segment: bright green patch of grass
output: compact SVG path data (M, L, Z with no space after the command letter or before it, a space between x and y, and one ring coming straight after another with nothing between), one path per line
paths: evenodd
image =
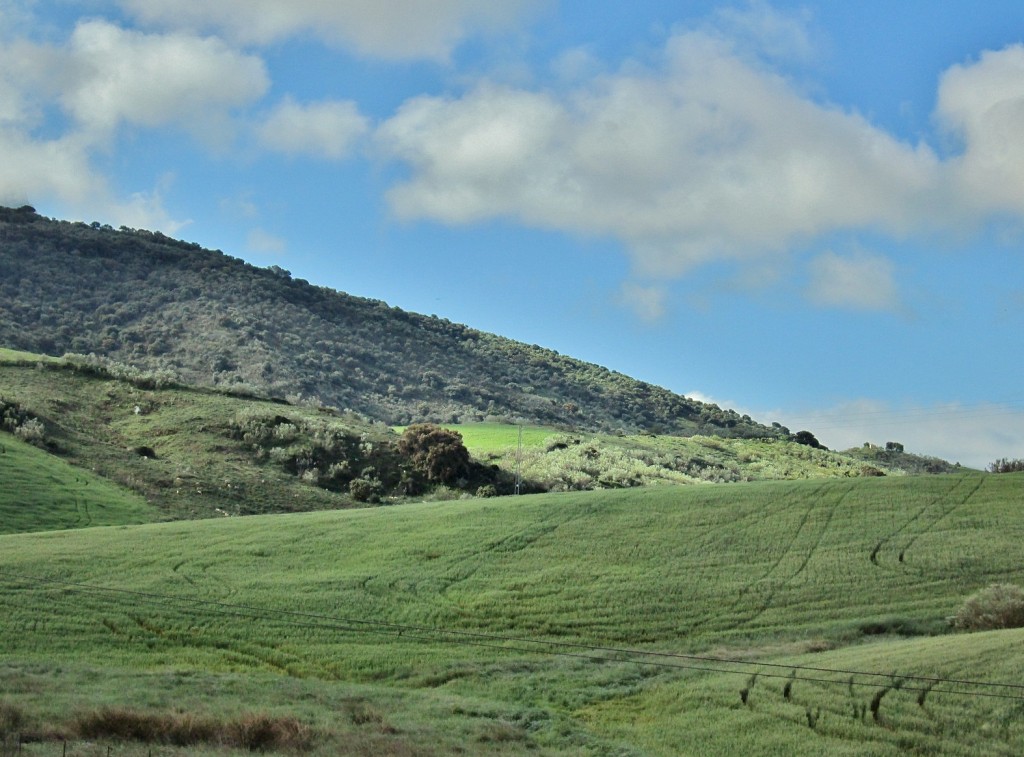
M27 352L0 347L0 363L8 363L47 362L60 360L58 358Z
M475 457L482 457L493 454L508 454L517 451L520 441L520 427L522 431L521 441L523 449L530 450L544 449L549 440L560 432L549 427L530 425L521 426L497 423L474 423L470 424L447 425L444 427L456 430L462 435L465 446Z
M7 433L0 433L0 533L10 533L114 525L146 523L156 519L159 515L143 498L87 471L71 466L59 458L32 446Z

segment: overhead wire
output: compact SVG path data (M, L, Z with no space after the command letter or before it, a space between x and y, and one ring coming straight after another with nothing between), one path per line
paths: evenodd
M671 669L777 678L806 682L878 687L886 681L897 682L904 691L1024 700L1024 684L959 679L769 662L564 641L534 639L475 631L406 624L361 618L341 617L295 610L272 608L97 585L60 579L31 576L0 569L0 577L37 586L50 586L100 594L131 597L146 603L195 614L198 607L213 614L262 618L290 626L311 629L383 634L419 641L450 643L532 654L540 654L598 662L617 662ZM852 677L846 681L795 674L799 672ZM982 690L968 691L935 688L939 686L964 686ZM707 667L710 665L743 666L741 670ZM765 672L762 668L788 670L789 674ZM905 686L906 681L927 684L923 687ZM857 681L858 676L872 680Z

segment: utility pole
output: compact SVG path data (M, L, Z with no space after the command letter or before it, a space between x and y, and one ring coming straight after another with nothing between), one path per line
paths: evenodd
M518 444L516 462L515 485L515 494L519 496L521 487L521 470L522 448L522 441L523 429L521 423L518 427Z

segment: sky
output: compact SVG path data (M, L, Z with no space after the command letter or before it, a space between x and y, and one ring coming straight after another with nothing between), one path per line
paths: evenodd
M468 0L0 0L0 205L31 204L46 216L160 231L264 266L277 265L310 282L548 348L796 430L809 429L832 449L897 441L910 450L975 467L1024 455L1024 26L1019 2L988 0L817 2Z

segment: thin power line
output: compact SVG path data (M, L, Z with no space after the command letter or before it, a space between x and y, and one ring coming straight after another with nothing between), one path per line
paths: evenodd
M953 689L936 689L935 685L955 685L1014 691L1024 690L1024 684L1015 684L874 672L779 663L761 662L711 656L642 650L593 644L542 640L486 633L354 618L339 617L293 610L264 608L247 605L87 584L62 580L36 577L0 570L0 576L39 586L56 586L103 594L122 595L182 611L195 613L197 605L216 614L274 619L274 615L298 618L302 621L292 621L276 618L277 622L294 627L377 633L423 641L451 643L534 654L542 654L600 662L623 662L663 668L746 675L752 671L715 668L706 665L733 665L755 668L759 677L792 679L796 681L878 687L882 681L857 681L852 678L858 676L885 681L918 682L929 684L924 688L900 685L903 690L910 691L1023 700L1024 696L990 691L965 692ZM796 671L851 676L847 681L795 675ZM763 672L764 667L790 671L789 675ZM683 660L704 665L683 664L664 660ZM537 647L548 647L579 650L570 652ZM612 658L599 656L595 653L627 656ZM632 659L636 657L654 657L658 660ZM456 639L438 639L437 636L450 636ZM524 643L531 647L510 646Z

